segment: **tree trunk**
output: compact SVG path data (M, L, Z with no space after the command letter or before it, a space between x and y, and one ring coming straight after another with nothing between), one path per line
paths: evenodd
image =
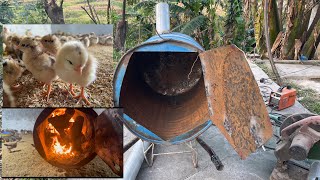
M272 46L278 35L281 29L280 24L278 13L277 3L276 0L269 0L268 14L269 26L270 44Z
M111 0L108 0L107 11L107 24L110 24L110 18L111 4Z
M244 0L243 3L243 16L245 20L246 24L246 28L249 28L250 26L251 12L250 8L251 10L251 7L252 3L251 5L250 0Z
M268 19L270 40L270 44L273 45L280 31L280 22L279 20L277 7L276 0L267 0L269 1L268 12ZM264 7L260 5L261 8L258 9L257 18L256 16L255 23L255 33L256 45L258 49L260 55L264 56L267 51L265 43L265 40L263 28L264 15L263 13ZM262 5L264 2L263 0Z
M264 56L264 55L267 51L266 47L264 34L263 31L263 22L264 18L263 9L264 9L261 3L260 2L257 6L257 13L255 13L254 29L255 33L256 47L260 55Z
M126 12L126 0L123 0L123 6L122 15L122 19L119 23L118 21L116 32L115 41L115 47L119 52L119 50L123 50L125 49L124 47L126 38L127 24L125 16Z
M301 54L307 57L309 58L307 59L312 59L314 55L316 50L319 43L320 25L320 21L319 19L316 25L308 39L304 45L301 51Z
M127 22L119 21L121 22L118 22L116 31L115 40L115 46L116 50L120 51L120 50L124 51L124 48L126 36Z
M63 4L64 0L61 0L59 5L58 6L56 0L44 0L44 8L46 13L50 19L53 25L54 24L65 24L64 20L63 9Z
M282 24L282 17L283 7L284 1L283 0L279 0L278 3L278 13L279 17L278 15L279 19L280 29L281 31L283 29Z
M294 51L295 39L299 39L302 37L303 33L307 28L308 24L305 22L308 22L311 13L306 13L305 10L305 1L301 1L289 0L288 4L287 19L286 31L284 37L281 49L281 58L284 59L293 59L294 55Z

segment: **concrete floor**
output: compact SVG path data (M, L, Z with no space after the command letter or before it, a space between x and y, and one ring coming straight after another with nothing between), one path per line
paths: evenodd
M181 154L158 156L155 158L153 166L149 167L145 161L143 163L136 179L143 180L173 179L171 180L190 179L246 179L250 180L263 179L269 179L270 176L276 163L276 159L272 150L263 151L261 148L252 154L245 160L241 160L228 142L215 126L211 126L208 130L201 135L203 139L208 145L214 149L224 165L224 169L221 171L217 171L214 165L210 160L209 156L205 151L198 143L194 143L198 154L198 168L193 168L191 154ZM174 145L170 146L156 145L155 149L155 153L183 151L190 150L184 143L180 145ZM297 102L294 106L278 113L284 114L303 113L310 112ZM293 172L292 179L305 179L308 172L293 165L291 171ZM250 63L250 66L254 74L257 81L261 78L269 78L259 67L254 64ZM134 137L125 127L124 130L124 144ZM265 145L269 147L275 147L276 138L274 137ZM279 86L275 83L266 85L277 91ZM130 154L130 150L125 153L125 162ZM277 134L278 129L273 129Z
M278 70L281 77L290 78L292 79L297 78L320 78L320 66L309 65L297 64L276 64L276 66Z

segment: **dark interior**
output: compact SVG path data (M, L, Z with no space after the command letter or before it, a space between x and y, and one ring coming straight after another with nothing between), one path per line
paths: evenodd
M120 106L124 108L124 113L163 139L167 140L187 132L204 123L209 119L207 101L200 60L197 53L163 52L135 52L130 59L122 85L120 97Z

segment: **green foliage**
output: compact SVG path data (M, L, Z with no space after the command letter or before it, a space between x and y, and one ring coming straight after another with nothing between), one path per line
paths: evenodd
M224 35L223 26L224 17L216 13L217 7L224 7L224 4L222 0L199 0L189 1L167 0L166 2L169 4L171 21L171 31L183 33L193 37L206 49L214 48L223 44L222 37ZM155 29L155 6L158 1L154 0L141 1L143 2L132 1L128 1L127 14L127 18L129 22L129 26L126 41L126 48L128 49L141 43L152 36L156 34Z
M227 44L234 44L236 45L243 50L245 50L246 38L245 21L243 17L243 8L242 1L240 0L229 0L227 6L227 15L225 24L226 32L225 40Z
M0 2L0 23L4 24L8 24L13 22L10 20L14 17L13 8L8 0L3 0L5 1Z
M39 0L32 2L23 2L16 0L12 0L10 1L5 1L0 4L0 10L1 8L0 15L0 22L4 24L44 24L49 23L49 20L46 14L41 0Z

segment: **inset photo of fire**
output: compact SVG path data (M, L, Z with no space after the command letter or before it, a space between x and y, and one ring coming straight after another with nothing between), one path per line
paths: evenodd
M113 53L113 25L64 25L40 24L38 25L4 25L1 34L3 41L3 79L5 96L3 106L8 107L93 107L101 108L108 107L113 107L112 94L112 79L114 70Z
M121 108L107 109L75 108L19 109L12 108L8 109L3 109L2 142L2 177L123 177L123 127L121 119L123 112Z

